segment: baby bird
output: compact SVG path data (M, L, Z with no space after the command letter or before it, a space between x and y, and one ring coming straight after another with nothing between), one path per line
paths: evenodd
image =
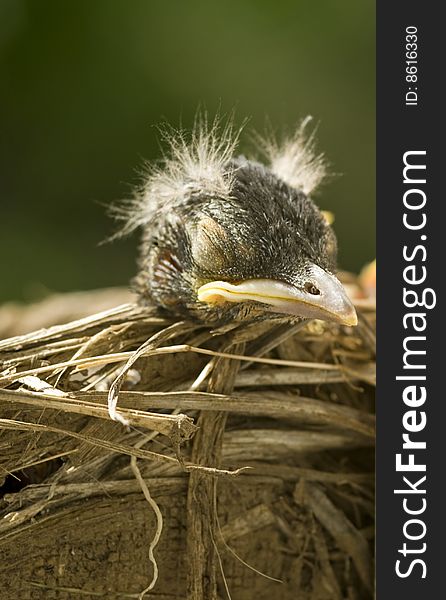
M170 313L212 326L265 319L284 319L315 318L352 326L357 324L356 311L335 274L337 247L334 232L310 196L325 174L324 158L315 154L313 136L305 137L305 120L293 136L280 143L272 139L259 143L266 158L265 164L236 154L238 135L230 124L224 126L217 120L210 124L202 117L196 123L189 138L183 132L166 133L168 151L161 165L150 168L145 184L121 216L125 219L124 234L140 226L143 232L138 273L134 285L141 302L153 304Z

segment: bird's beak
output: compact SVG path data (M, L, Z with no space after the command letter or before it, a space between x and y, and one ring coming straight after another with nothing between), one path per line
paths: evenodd
M267 305L272 312L288 314L303 318L312 318L337 322L344 325L353 326L357 325L357 317L355 309L342 285L335 276L325 271L316 265L312 265L307 276L307 281L302 289L278 280L266 279L256 279L246 280L236 284L220 281L209 282L198 289L198 300L210 304L219 304L225 302L232 302L255 301Z

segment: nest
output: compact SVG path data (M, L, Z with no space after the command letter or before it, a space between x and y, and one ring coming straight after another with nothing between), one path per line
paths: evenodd
M0 341L0 557L2 599L142 598L212 600L217 598L331 600L370 598L373 592L373 499L375 314L373 306L358 307L359 325L353 329L314 321L291 325L270 323L233 326L215 330L183 321L176 322L130 303L70 322ZM110 413L126 425L111 419Z

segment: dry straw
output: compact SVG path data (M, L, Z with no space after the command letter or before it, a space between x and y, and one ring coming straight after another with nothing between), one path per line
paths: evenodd
M374 307L369 304L359 308L359 327L352 329L321 323L241 325L212 331L200 325L175 321L128 303L70 322L0 341L0 482L4 493L0 503L0 580L10 586L21 584L24 598L38 597L38 590L52 598L97 597L143 598L156 592L156 598L283 598L336 599L370 597L372 588L373 487L372 464L374 437ZM117 564L101 560L98 549L94 573L79 559L78 568L66 575L66 543L82 554L81 538L94 554L100 540L126 528L131 514L135 524L142 514L143 525L132 530L131 540L120 537ZM135 539L150 560L135 556ZM36 554L43 555L44 570L34 567ZM101 517L107 502L114 507L108 518ZM122 511L125 499L133 498L133 505Z

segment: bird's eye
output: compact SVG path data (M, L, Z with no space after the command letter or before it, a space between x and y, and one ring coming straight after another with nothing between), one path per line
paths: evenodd
M305 282L304 288L306 291L307 292L312 295L320 295L321 293L319 289L312 283L311 282L307 282L306 284Z

